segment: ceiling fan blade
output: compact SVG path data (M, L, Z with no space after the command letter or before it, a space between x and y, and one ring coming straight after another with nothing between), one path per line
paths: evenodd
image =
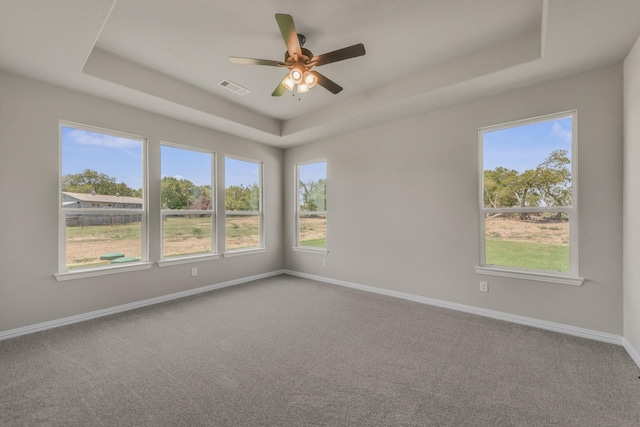
M297 33L293 19L291 15L285 14L275 14L275 18L280 29L283 38L286 44L289 55L300 58L302 54L301 47L299 42Z
M366 52L363 43L358 44L354 45L316 56L311 59L309 63L315 66L319 66L356 57L365 55Z
M334 94L336 94L343 90L343 88L331 80L316 71L311 71L309 72L313 74L317 77L318 81L317 83Z
M286 66L286 64L280 61L250 58L234 57L230 56L229 59L230 62L238 64L256 65L277 66Z
M272 96L282 96L287 90L285 86L281 82L275 89L272 94Z

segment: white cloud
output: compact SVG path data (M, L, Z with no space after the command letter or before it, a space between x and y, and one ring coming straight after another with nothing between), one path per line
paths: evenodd
M82 145L90 145L111 148L140 148L140 143L139 141L108 135L94 133L76 129L74 129L68 133L68 137L72 139L76 143Z
M571 143L572 137L572 130L563 128L561 124L558 122L554 122L554 124L552 130L552 135L561 138L563 141L567 143Z

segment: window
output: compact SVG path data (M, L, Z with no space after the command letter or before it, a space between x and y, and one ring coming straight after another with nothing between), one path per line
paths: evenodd
M162 222L162 259L189 258L196 256L212 255L216 252L215 237L214 189L215 153L164 143L160 147Z
M262 207L262 163L257 161L243 160L227 156L225 160L225 193L226 229L225 247L226 252L260 249L264 247L262 227L263 220Z
M63 280L72 272L106 269L113 270L117 267L127 267L147 260L145 169L145 138L76 124L60 122L60 144L61 162L59 230L60 239L58 280Z
M577 188L576 183L576 112L569 112L479 129L481 160L480 193L480 207L482 216L481 259L482 273L505 271L531 273L541 276L569 276L577 278L577 247L575 240L577 224L576 203Z
M295 247L313 250L326 251L327 245L326 175L326 161L318 161L314 162L296 164L296 192L297 196L296 213L296 240Z

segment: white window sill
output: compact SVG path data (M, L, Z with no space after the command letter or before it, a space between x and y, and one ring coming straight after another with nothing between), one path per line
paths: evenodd
M328 254L328 250L325 248L302 247L297 247L296 246L292 247L293 251L309 253L322 254Z
M252 248L248 249L242 249L226 252L222 255L226 258L234 257L239 256L248 255L267 252L265 248Z
M63 281L87 278L133 271L151 269L152 263L150 262L137 262L125 265L100 267L90 269L72 270L60 273L54 275L57 281Z
M221 255L217 254L206 254L204 255L199 255L183 257L177 257L172 259L168 259L157 261L158 266L161 267L173 266L174 265L188 264L196 262L201 262L219 259Z
M584 282L584 278L546 272L523 271L497 267L481 266L476 266L475 269L478 274L513 278L561 284L568 285L579 286Z

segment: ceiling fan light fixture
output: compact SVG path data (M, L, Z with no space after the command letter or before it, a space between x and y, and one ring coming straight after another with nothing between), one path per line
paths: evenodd
M297 86L298 93L303 93L308 92L310 88L307 84L303 83L299 83Z
M300 84L303 80L304 66L301 64L295 64L291 69L290 75L289 75L292 81L296 84Z
M316 76L310 72L309 71L305 71L303 75L303 81L309 89L313 88L316 84L318 80Z
M292 91L294 88L295 84L290 77L290 76L288 73L283 79L281 83L287 90Z

